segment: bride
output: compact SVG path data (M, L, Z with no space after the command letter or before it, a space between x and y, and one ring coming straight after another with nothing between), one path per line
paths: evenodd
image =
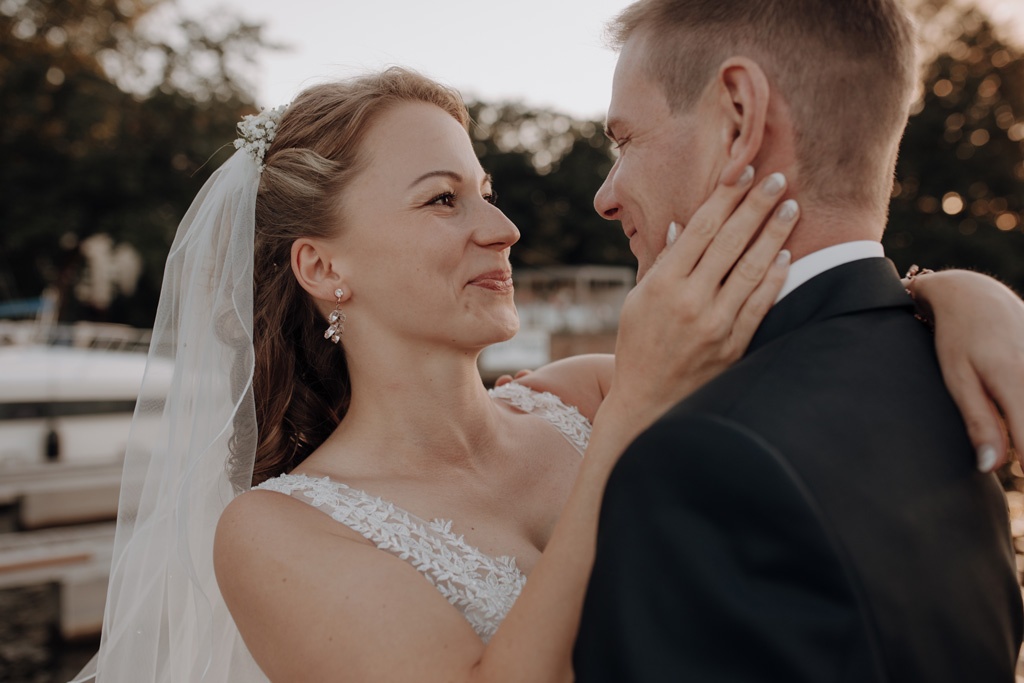
M555 363L518 382L485 391L475 363L483 347L510 338L518 328L508 254L520 233L495 206L491 182L472 152L466 110L458 94L412 72L395 69L351 81L311 87L286 109L248 118L240 127L239 151L209 180L186 215L169 256L150 361L174 361L175 378L165 394L145 380L133 428L149 445L127 453L101 652L78 680L121 681L571 681L570 654L589 570L603 484L621 449L660 414L738 358L783 284L789 253L780 250L797 218L794 204L775 211L776 198L749 177L736 186L720 186L678 239L686 249L669 249L626 299L630 329L620 334L617 357L585 356ZM685 264L680 255L704 252L697 265Z

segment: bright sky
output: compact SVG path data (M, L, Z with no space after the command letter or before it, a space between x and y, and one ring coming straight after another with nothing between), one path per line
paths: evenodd
M220 7L266 25L269 40L291 46L287 51L264 53L255 80L259 105L272 106L288 102L302 88L322 80L341 77L393 64L412 67L461 90L468 99L519 100L535 106L546 106L577 117L604 119L616 55L602 44L604 23L629 4L630 0L517 0L508 3L491 0L176 0L190 16L207 16ZM996 25L1017 24L1015 34L1024 36L1024 0L982 0L982 5L989 7Z
M256 80L258 104L270 107L287 101L307 84L395 64L409 66L459 89L467 99L477 98L489 101L516 99L581 117L604 117L616 55L603 45L603 24L630 3L626 0L518 0L511 2L481 0L177 0L189 16L205 16L216 8L225 8L248 19L264 21L270 41L291 45L290 51L264 53Z

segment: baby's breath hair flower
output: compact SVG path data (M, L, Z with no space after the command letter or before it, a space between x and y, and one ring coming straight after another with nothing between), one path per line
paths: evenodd
M264 157L276 135L277 126L281 116L286 109L288 105L282 105L272 109L266 109L255 115L246 115L236 126L239 137L234 142L234 148L248 152L257 163L260 173L264 168Z

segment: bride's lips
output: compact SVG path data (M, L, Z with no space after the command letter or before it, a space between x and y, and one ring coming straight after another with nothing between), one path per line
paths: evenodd
M510 292L514 290L511 271L507 270L496 270L481 274L473 278L468 284L490 290L500 292Z

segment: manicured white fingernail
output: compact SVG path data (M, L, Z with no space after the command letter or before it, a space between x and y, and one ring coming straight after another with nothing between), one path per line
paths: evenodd
M744 187L749 185L753 180L755 176L755 170L752 166L748 165L744 170L737 182L736 187Z
M666 246L671 246L675 242L678 237L678 226L673 220L669 225L666 242Z
M784 249L780 251L775 260L775 263L780 266L784 266L789 264L791 260L791 252Z
M796 201L792 199L782 202L778 211L778 218L783 221L788 222L794 220L797 216L799 207Z
M998 456L995 448L989 445L983 445L978 450L977 456L978 460L978 470L984 473L990 473L995 467Z
M773 173L765 180L762 186L763 190L767 195L772 196L778 195L786 186L786 181L785 176L781 173Z

